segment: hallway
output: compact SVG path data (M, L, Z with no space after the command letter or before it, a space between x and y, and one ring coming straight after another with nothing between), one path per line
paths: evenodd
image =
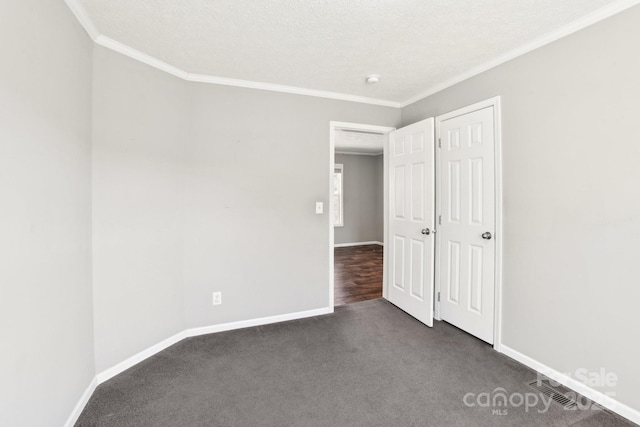
M340 247L334 249L335 258L334 281L334 304L338 306L382 297L383 257L383 247L379 245L362 245L364 246Z

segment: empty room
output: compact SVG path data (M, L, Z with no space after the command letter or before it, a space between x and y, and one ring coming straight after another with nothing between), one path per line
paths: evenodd
M4 0L0 2L0 261L0 426L627 426L640 425L640 318L633 307L640 298L640 77L640 0L446 0L319 0Z

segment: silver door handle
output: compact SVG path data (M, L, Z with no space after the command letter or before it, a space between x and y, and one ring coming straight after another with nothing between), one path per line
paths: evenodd
M481 237L484 239L489 240L492 238L492 234L490 232L487 232L483 233Z

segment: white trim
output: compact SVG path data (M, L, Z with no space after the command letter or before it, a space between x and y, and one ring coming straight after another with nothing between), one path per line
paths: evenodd
M499 96L492 99L494 110L494 165L495 223L495 269L494 273L495 287L495 293L494 308L495 312L494 323L494 341L493 346L495 350L501 351L502 342L503 280L504 235L503 224L504 207L503 206L503 178L502 155L502 120L501 99Z
M74 408L65 422L64 427L73 427L79 418L90 398L94 392L97 386L97 381L96 377L94 377L76 404Z
M473 104L462 107L457 109L437 116L435 121L443 121L460 116L489 107L499 108L500 104L500 96L496 96Z
M385 135L386 137L383 143L383 247L390 248L386 245L390 242L389 233L389 167L391 159L389 144L391 132L396 129L394 129ZM390 271L389 264L389 255L385 249L383 257L383 278L382 297L388 300L389 295L388 277L387 277Z
M96 44L124 55L182 79L192 82L197 82L278 92L361 103L396 108L400 108L400 102L334 92L296 87L284 85L228 78L192 73L188 72L154 57L115 40L100 33L97 29L79 0L64 0L90 37Z
M435 121L435 139L434 141L435 153L434 157L435 165L434 169L435 173L435 225L436 223L435 230L439 231L440 226L439 219L441 215L441 193L440 189L441 173L441 168L440 164L441 160L441 150L439 149L440 131L440 122L436 116ZM437 232L435 236L434 259L434 312L433 314L434 320L441 321L442 319L440 313L440 304L438 300L438 296L441 292L440 279L440 259L441 233Z
M334 244L335 249L336 248L345 247L351 247L369 245L377 245L384 246L384 243L379 241L367 241L363 242L343 243L338 244Z
M311 89L282 85L243 80L188 73L187 81L198 82L239 87L271 91L301 95L360 103L397 108L400 108L400 102L340 93Z
M328 220L329 226L329 245L328 249L329 255L329 274L328 305L333 312L334 308L334 271L335 255L334 257L335 230L333 218L334 205L333 196L333 191L334 181L333 176L335 169L335 132L338 127L335 122L331 121L329 125L329 184L328 188L329 210Z
M97 384L101 384L106 381L148 358L186 338L200 335L264 325L332 313L334 309L326 307L318 309L304 311L253 319L226 323L196 328L187 329L168 338L128 358L112 367L101 372L96 375Z
M387 135L384 145L383 155L387 158L388 142L388 133L396 129L392 127L363 124L335 121L329 121L329 183L328 187L329 205L329 266L329 308L333 313L334 305L334 247L341 247L335 245L335 228L333 222L333 172L335 168L335 131L339 129L344 129L375 132L379 132ZM384 160L384 188L383 192L384 208L384 226L383 247L387 237L387 227L388 223L387 212L387 193L388 189L387 176L387 162ZM386 257L383 257L383 297L386 297ZM364 244L377 244L381 242L364 242ZM363 244L363 242L358 242L358 244Z
M185 337L191 337L208 334L234 330L277 323L294 320L317 316L333 313L333 310L328 307L316 309L266 317L226 323L215 325L188 329L184 331Z
M500 352L547 377L567 387L609 410L614 412L635 423L640 425L640 411L630 407L601 392L596 390L577 380L546 365L507 346L502 344Z
M502 157L501 98L498 96L437 116L435 120L436 144L441 137L440 133L441 123L446 120L489 107L493 107L494 133L494 171L495 203L495 251L494 290L495 294L494 305L494 335L493 346L495 350L500 351L502 336L502 298L503 286L502 282L503 234L503 204ZM439 183L436 183L436 215L441 216L441 195L439 189ZM440 270L435 268L435 287L436 295L441 291L440 282ZM441 152L436 148L436 176L439 177L441 172L440 163ZM441 321L440 305L436 298L434 318ZM440 253L440 233L436 233L436 258Z
M346 155L355 155L374 156L378 156L383 154L383 151L379 152L369 153L353 151L335 151L335 154Z
M400 103L400 108L403 108L418 101L459 83L498 66L511 60L524 55L536 49L551 43L623 11L640 3L640 0L619 0L578 19L551 32L546 35L502 55L490 61L484 63L446 81L436 85L419 94Z
M92 40L94 41L98 38L100 34L98 30L93 22L87 13L86 10L79 0L65 0L65 2L70 9L73 14L87 33Z
M65 2L92 40L103 47L108 48L178 77L189 81L248 88L288 93L391 107L396 108L402 108L479 74L578 31L634 6L640 4L640 0L619 0L570 23L546 35L450 79L434 86L402 102L379 99L326 91L317 90L274 84L234 79L190 73L166 63L101 34L96 27L79 0L65 0Z
M383 134L387 134L392 131L396 129L395 127L381 126L378 125L362 124L348 122L332 121L329 124L333 126L332 130L353 130L358 131L377 132Z
M181 69L172 65L166 63L154 57L137 50L117 41L103 35L99 35L95 40L95 44L119 53L126 56L174 76L185 80L189 80L189 74Z
M177 343L186 337L184 330L140 352L109 368L97 374L96 376L98 384L101 384L128 369L163 350Z

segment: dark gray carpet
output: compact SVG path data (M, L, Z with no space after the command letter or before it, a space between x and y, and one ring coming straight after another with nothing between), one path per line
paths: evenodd
M443 322L436 322L435 328L427 328L383 299L337 307L336 314L186 339L99 386L78 421L77 426L457 426L628 426L632 424L608 412L588 410L566 410L554 403L546 413L538 413L538 409L511 406L496 408L507 412L503 415L494 414L491 407L467 407L462 398L468 393L490 393L500 386L510 394L533 392L525 383L536 378L533 371L496 352L488 345Z

